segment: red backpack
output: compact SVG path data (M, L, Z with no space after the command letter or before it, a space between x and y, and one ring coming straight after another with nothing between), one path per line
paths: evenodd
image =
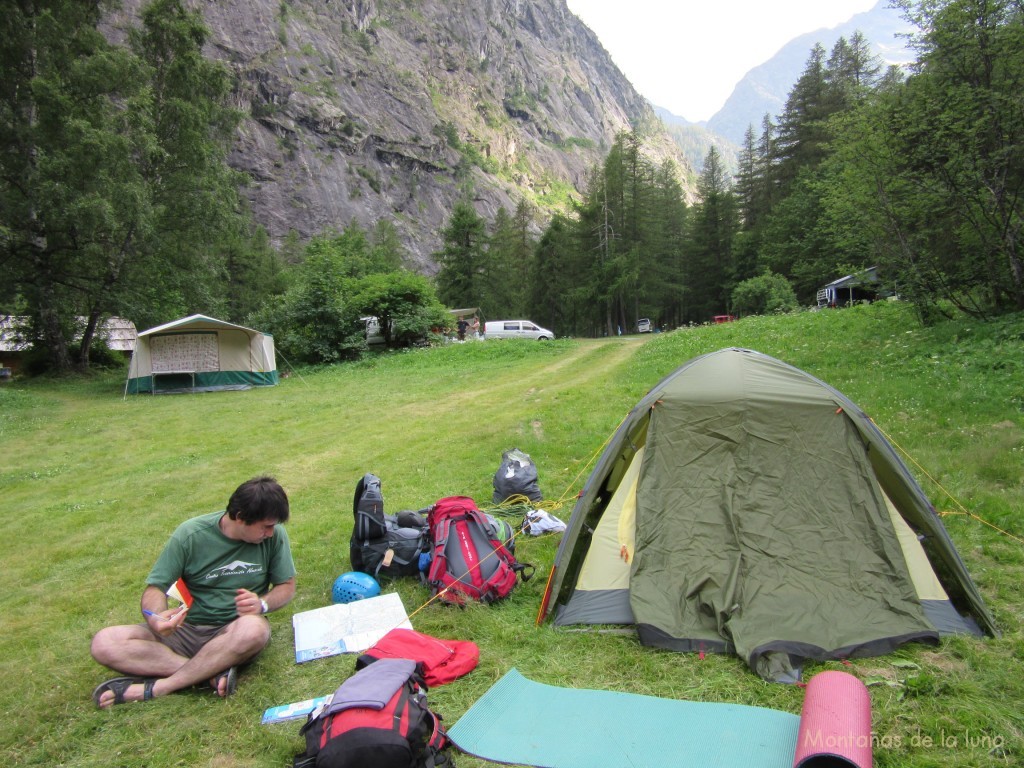
M382 659L357 672L339 687L325 706L311 713L301 731L306 740L306 751L294 759L293 768L436 768L450 763L442 751L450 743L437 715L427 705L425 688L414 661L403 659Z
M532 576L534 569L532 565L519 563L502 541L495 537L492 526L470 497L454 496L441 499L430 508L428 515L428 525L433 544L432 557L426 579L435 594L439 594L444 602L462 605L468 597L488 604L509 595L517 584L517 574L524 582Z

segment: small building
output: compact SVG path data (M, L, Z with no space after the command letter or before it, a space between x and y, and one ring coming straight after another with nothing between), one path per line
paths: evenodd
M0 370L6 369L8 376L19 371L27 354L31 351L33 344L29 337L31 324L29 317L6 315L0 317ZM110 317L100 325L96 335L110 350L121 353L126 357L130 356L134 350L138 335L134 322L120 317ZM77 320L80 328L84 328L87 319L80 316Z
M858 302L869 302L895 295L895 291L885 287L878 274L878 266L873 266L864 270L857 272L834 281L824 286L817 291L816 300L817 308L830 307L849 306Z

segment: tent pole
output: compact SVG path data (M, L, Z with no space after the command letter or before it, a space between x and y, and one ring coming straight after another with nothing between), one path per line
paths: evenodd
M132 352L132 357L129 364L129 368L127 373L123 397L123 401L126 401L128 389L131 378L132 369L134 364L134 348ZM138 340L136 338L136 345L138 344Z

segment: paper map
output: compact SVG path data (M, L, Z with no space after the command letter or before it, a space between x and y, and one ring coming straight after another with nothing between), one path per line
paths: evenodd
M292 619L295 637L296 663L346 653L359 653L371 647L392 629L399 627L413 629L399 595L396 592L343 604L335 604L322 608L294 614Z

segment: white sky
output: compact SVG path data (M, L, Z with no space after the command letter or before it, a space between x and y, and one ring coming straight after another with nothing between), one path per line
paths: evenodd
M721 108L738 81L751 69L769 59L788 42L801 34L839 25L856 14L872 9L880 0L690 0L567 0L568 6L596 35L634 87L651 102L691 121L705 121Z

